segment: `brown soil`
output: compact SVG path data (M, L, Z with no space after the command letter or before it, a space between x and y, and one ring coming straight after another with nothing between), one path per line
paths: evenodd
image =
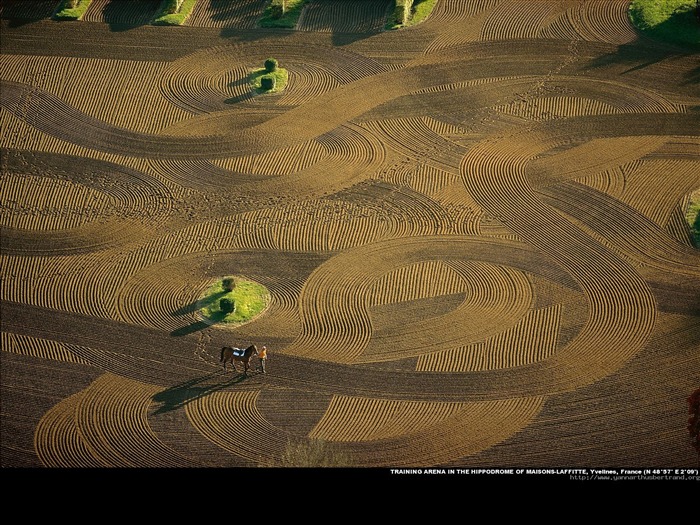
M625 1L541 1L525 14L516 0L440 0L428 21L407 30L382 31L387 2L311 1L294 31L255 29L264 0L200 1L183 28L148 26L156 1L95 1L82 22L53 23L49 1L13 1L2 5L1 99L2 358L0 464L4 467L267 467L280 465L289 444L321 439L355 467L697 467L697 455L687 441L687 398L700 384L700 252L693 246L684 217L688 196L700 187L697 55L647 41L627 22ZM206 283L226 275L242 275L269 288L272 302L265 314L231 332L199 321L195 305ZM223 374L218 353L223 345L244 346L253 343L269 346L268 374ZM246 75L271 55L291 73L285 91L271 96L252 96Z

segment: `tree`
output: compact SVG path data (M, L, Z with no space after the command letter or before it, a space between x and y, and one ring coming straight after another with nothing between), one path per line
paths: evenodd
M235 301L232 300L227 298L222 298L219 303L220 309L222 313L227 314L231 313L235 311Z
M278 61L274 58L269 58L265 60L264 65L265 69L268 73L272 73L278 69Z

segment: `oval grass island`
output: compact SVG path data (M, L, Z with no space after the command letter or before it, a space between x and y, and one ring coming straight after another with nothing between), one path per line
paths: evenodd
M197 302L197 312L206 322L224 327L236 327L251 321L266 311L270 303L270 294L267 288L263 285L240 276L227 276L217 281L206 289Z

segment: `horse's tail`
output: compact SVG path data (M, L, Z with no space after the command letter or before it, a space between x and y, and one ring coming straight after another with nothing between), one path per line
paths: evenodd
M225 347L222 347L220 357L220 362L223 362L224 357L224 353Z

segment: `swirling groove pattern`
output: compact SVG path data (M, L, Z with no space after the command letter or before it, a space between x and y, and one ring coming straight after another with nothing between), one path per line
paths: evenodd
M453 466L618 467L697 468L692 449L678 439L687 416L684 400L700 383L700 256L684 213L700 185L697 54L641 36L628 19L628 0L438 0L428 19L407 29L384 30L391 1L313 0L306 5L295 29L266 29L256 25L268 2L261 0L198 0L183 27L149 25L157 1L94 1L81 21L62 23L48 20L55 6L41 0L2 2L0 74L0 278L2 363L0 464L10 467L270 467L282 465L291 451L319 445L353 467ZM270 291L270 306L259 315L236 327L202 317L203 293L226 275L257 281ZM219 350L253 343L271 350L266 373L223 370ZM285 90L272 94L254 93L248 76L273 55L290 74Z

